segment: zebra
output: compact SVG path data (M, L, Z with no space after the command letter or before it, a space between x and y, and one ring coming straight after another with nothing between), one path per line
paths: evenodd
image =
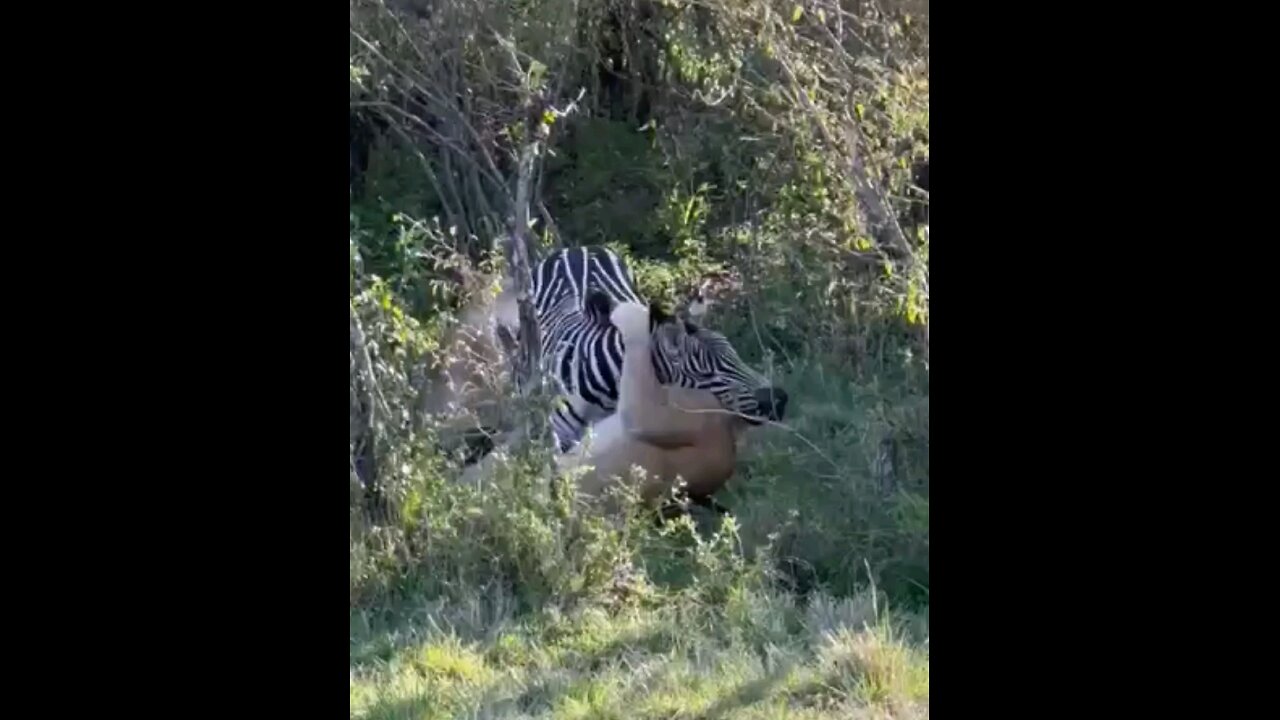
M551 424L559 452L568 452L582 440L588 427L612 414L616 408L623 349L621 335L608 318L614 304L625 302L647 304L637 294L632 276L619 254L600 246L555 249L532 269L533 304L541 338L542 356L557 384L560 395L552 411ZM742 415L753 426L766 420L782 420L788 395L742 361L733 346L722 334L669 315L650 303L653 338L652 360L659 383L707 390L715 394L724 408ZM517 325L509 303L505 323L513 335Z

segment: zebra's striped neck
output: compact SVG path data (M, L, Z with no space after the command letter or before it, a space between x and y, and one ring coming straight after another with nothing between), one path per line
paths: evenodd
M626 267L615 253L599 247L569 248L555 251L539 264L533 278L533 287L536 311L540 317L559 307L568 298L572 300L571 310L584 310L587 292L593 289L603 292L615 303L626 302L643 303L633 288L633 281Z

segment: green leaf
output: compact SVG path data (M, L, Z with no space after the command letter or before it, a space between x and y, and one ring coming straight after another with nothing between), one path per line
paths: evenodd
M530 65L528 73L528 87L532 89L536 89L540 87L547 71L547 66L539 61L533 60Z
M802 19L804 12L803 8L798 4L794 6L791 18L791 23L798 23Z

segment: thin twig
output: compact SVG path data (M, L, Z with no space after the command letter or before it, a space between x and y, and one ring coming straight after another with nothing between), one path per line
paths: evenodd
M351 107L366 107L393 111L399 116L411 122L430 135L436 140L472 165L479 171L484 172L488 178L501 188L505 185L496 167L485 168L479 165L466 149L458 146L454 140L443 135L420 118L397 106L387 101L359 101L351 103Z
M408 135L397 124L391 123L390 127L405 143L422 165L424 172L436 192L437 196L443 205L450 224L455 225L461 224L465 231L467 227L465 218L445 194L444 189L432 166L426 157ZM460 201L451 181L450 189L453 193L455 202L460 205Z
M362 45L400 77L408 81L410 85L438 104L442 108L449 110L461 127L469 133L480 155L485 159L492 177L496 180L500 178L500 174L480 135L459 111L431 92L430 83L425 76L412 77L413 71L391 61L380 51L357 31L353 29L350 34ZM429 128L424 122L420 124ZM406 112L409 117L414 117Z

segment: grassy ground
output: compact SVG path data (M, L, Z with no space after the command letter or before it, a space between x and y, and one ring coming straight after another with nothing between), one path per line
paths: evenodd
M584 718L805 718L926 717L929 687L927 631L921 618L878 611L867 595L841 600L815 595L803 610L786 594L749 592L734 596L720 609L681 601L612 613L598 609L568 617L547 613L521 618L514 613L514 603L498 595L448 605L428 603L400 610L390 627L380 624L388 620L363 611L352 617L351 715L360 718L549 717Z

